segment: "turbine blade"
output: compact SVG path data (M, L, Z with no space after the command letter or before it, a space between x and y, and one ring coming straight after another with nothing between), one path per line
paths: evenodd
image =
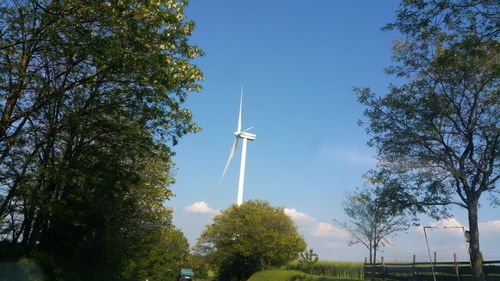
M241 122L242 106L242 102L243 90L243 86L242 84L240 98L240 103L239 114L238 121L237 132L240 132L241 130L241 126L242 120Z
M220 186L222 182L229 165L231 160L234 155L235 152L237 148L238 142L238 137L236 137L231 148L228 158L223 171L221 178L219 182L219 186Z

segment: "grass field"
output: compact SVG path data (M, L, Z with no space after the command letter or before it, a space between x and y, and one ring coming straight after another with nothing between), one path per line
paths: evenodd
M268 270L264 271L258 272L252 275L248 281L359 281L358 279L344 278L339 278L323 276L312 275L306 274L302 272L293 270Z
M364 280L364 262L352 262L330 261L319 261L314 264L309 273L316 275L327 276L332 277L353 279L356 280ZM302 270L298 262L293 262L284 267L288 270Z

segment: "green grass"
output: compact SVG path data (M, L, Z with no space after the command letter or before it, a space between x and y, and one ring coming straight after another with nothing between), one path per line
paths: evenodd
M258 272L252 275L248 281L358 281L357 279L345 278L339 278L323 276L312 275L306 274L302 272L293 270L269 270Z
M252 275L248 281L264 281L269 280L282 281L286 281L290 280L296 276L304 273L302 273L298 271L278 270L268 270L266 271L261 271L256 273Z
M330 261L319 261L313 265L310 273L316 275L327 276L331 277L344 278L359 280L364 280L364 262L352 262ZM298 262L293 262L284 267L285 269L292 270L296 270L303 271Z

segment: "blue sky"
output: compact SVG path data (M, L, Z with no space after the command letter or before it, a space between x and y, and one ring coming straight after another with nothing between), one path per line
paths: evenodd
M338 260L362 260L367 252L361 247L347 247L348 235L334 225L333 220L346 220L340 205L346 193L364 185L362 175L375 166L374 150L366 145L367 135L356 123L362 116L363 107L357 102L351 88L357 86L369 86L382 95L390 83L400 83L384 73L383 69L391 64L391 43L399 34L379 31L384 24L391 21L398 1L348 1L318 0L314 1L280 0L268 1L192 0L186 13L197 24L190 42L199 45L207 54L195 61L205 74L202 93L191 96L185 106L192 110L196 122L204 129L201 133L185 136L175 148L176 182L172 188L177 197L166 203L174 209L174 224L182 230L192 245L217 212L235 203L239 170L240 150L235 156L222 185L217 187L234 135L237 122L240 88L244 84L243 129L253 125L257 140L248 144L244 200L259 199L268 201L274 206L283 207L294 220L308 243L323 259ZM500 244L500 210L488 207L486 201L480 213L482 247L485 257L500 259L500 251L496 245ZM409 233L396 236L383 255L389 258L401 260L409 259L415 252L420 259L426 258L425 241L420 229L411 229ZM461 236L455 233L435 230L431 237L431 248L438 250L438 255L449 256L449 251L465 256L465 244ZM422 216L422 224L458 225L467 223L465 212L458 210L456 219L443 222L434 222Z

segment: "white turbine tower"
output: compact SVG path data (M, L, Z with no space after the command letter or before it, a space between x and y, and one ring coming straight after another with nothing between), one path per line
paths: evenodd
M225 166L220 180L219 185L221 184L225 174L227 170L231 160L237 148L239 139L242 139L242 151L240 167L240 171L238 188L237 201L238 206L242 205L243 197L244 181L247 143L248 140L254 141L257 135L247 132L254 127L251 127L241 132L242 117L241 119L242 110L242 106L243 86L241 90L239 114L237 128L236 132L234 133L235 139L232 146Z

